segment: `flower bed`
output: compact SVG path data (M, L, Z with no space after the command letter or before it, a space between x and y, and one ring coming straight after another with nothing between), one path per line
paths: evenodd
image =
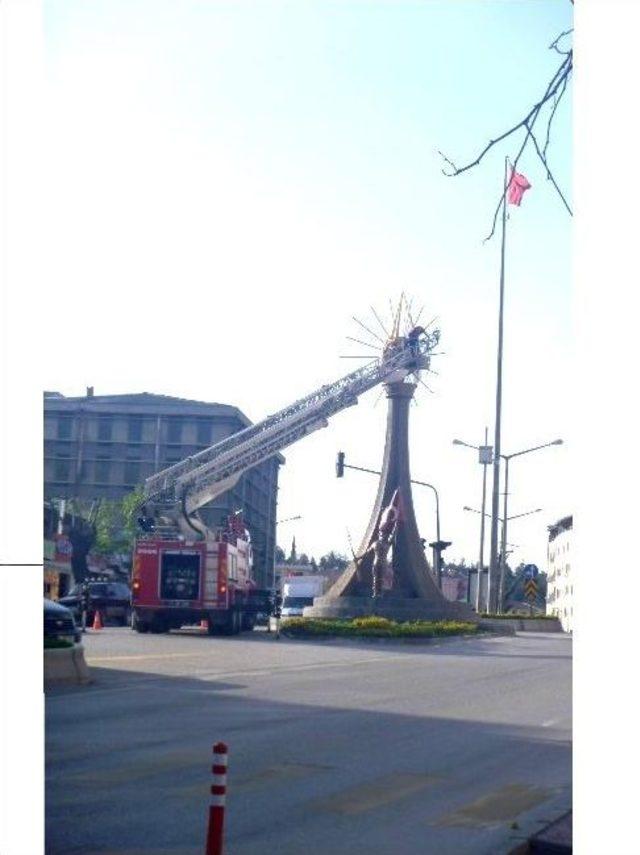
M417 621L397 622L380 616L368 616L349 620L317 618L292 618L284 620L281 625L282 634L293 637L333 637L392 638L431 638L476 633L478 629L474 623L458 621Z

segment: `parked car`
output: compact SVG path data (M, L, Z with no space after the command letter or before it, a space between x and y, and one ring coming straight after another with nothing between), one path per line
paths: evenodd
M43 629L45 638L54 638L66 640L75 643L81 642L81 634L75 623L72 611L64 606L51 600L44 598L44 620Z
M103 622L113 620L124 626L129 623L131 612L131 597L128 585L117 582L88 582L88 591L87 626L93 621L96 612L99 611ZM73 611L77 622L82 622L83 585L81 584L73 587L67 596L61 598L59 602Z

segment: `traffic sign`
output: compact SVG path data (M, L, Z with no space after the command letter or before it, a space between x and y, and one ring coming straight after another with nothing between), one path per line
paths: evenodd
M524 589L526 598L530 600L535 600L537 595L537 583L534 579L530 579L525 582Z
M538 576L539 572L538 567L532 564L528 564L523 568L523 572L525 579L534 579Z
M491 465L493 462L493 446L480 446L478 450L479 452L479 463L483 465Z

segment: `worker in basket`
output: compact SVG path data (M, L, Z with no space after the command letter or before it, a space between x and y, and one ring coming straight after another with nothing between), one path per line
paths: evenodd
M416 357L420 355L420 337L426 334L426 330L421 326L416 326L411 329L407 335L407 341L412 354Z

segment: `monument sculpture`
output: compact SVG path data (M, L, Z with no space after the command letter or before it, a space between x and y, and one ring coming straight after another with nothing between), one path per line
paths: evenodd
M412 497L409 455L409 408L418 384L411 379L420 382L417 370L408 376L384 384L388 403L385 447L377 494L366 531L352 561L327 593L304 611L305 617L351 617L374 614L400 620L425 619L429 620L454 619L477 621L476 615L467 604L448 601L441 593L430 571L416 521ZM438 330L430 334L422 327L417 334L413 323L405 335L399 335L399 313L398 320L384 348L415 346L417 355L422 356L422 365L428 365L429 352L439 341Z

